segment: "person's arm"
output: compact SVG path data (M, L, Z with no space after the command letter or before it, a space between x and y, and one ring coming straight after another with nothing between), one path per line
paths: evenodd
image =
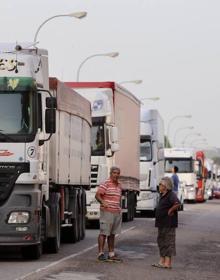
M172 206L168 211L168 216L172 216L174 213L174 212L178 210L178 208L182 205L180 204L178 202Z
M172 205L172 206L168 211L168 216L172 216L174 213L174 212L178 210L178 209L181 205L181 204L178 198L174 192L172 192L170 198Z
M108 207L108 203L104 201L102 196L104 195L98 191L97 192L95 196L96 200L104 207Z

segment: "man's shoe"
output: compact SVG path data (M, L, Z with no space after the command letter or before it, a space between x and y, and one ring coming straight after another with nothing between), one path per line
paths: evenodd
M110 257L109 255L107 261L111 262L115 262L120 263L122 262L122 259L119 257L115 255L115 256Z
M97 259L98 261L102 262L107 261L107 259L105 255L103 254L105 253L103 253L99 255Z

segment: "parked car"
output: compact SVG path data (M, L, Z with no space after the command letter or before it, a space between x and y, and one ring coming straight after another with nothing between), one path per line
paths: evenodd
M220 182L219 182L216 184L215 185L213 189L213 197L216 198L220 199Z

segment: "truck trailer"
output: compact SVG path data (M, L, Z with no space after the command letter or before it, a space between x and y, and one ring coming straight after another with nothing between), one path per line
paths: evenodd
M46 50L31 47L26 49L21 46L10 46L10 50L0 52L0 218L0 246L15 246L20 248L24 257L35 259L40 257L43 249L47 252L55 253L59 251L61 237L66 242L75 242L83 238L85 234L86 197L85 190L90 187L90 156L91 113L90 102L55 78L49 78L48 63L48 54Z
M141 124L140 143L140 193L137 199L137 205L136 212L142 214L145 212L149 212L154 213L158 202L159 196L158 189L160 180L164 175L164 123L162 118L157 110L148 110L142 107L141 111L140 124Z
M99 220L99 204L95 198L95 194L99 185L109 177L110 168L115 165L121 168L121 172L120 180L123 190L123 196L122 201L123 217L125 221L133 220L136 206L136 199L139 188L139 146L140 124L140 102L133 94L123 87L113 82L67 82L66 84L88 99L91 103L92 109L92 132L91 159L92 163L91 170L91 190L87 192L87 217L88 221Z

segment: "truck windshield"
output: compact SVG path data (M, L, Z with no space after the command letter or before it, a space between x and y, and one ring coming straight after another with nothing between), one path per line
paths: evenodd
M141 137L140 142L140 161L144 162L145 161L151 161L152 159L152 148L151 141L148 139L146 139Z
M169 173L173 172L172 171L173 166L177 166L178 168L178 173L192 173L193 171L193 162L191 158L185 159L187 158L183 158L175 159L177 158L173 159L172 158L168 159L165 159L165 172Z
M99 156L103 155L104 157L105 153L105 139L104 134L105 136L104 129L104 124L97 123L93 123L92 128L91 145L91 155L95 156Z
M33 105L32 98L32 94L26 91L20 92L12 91L14 92L0 92L0 130L1 134L0 137L2 138L3 135L11 134L12 135L31 134L33 131L33 111L32 109Z

